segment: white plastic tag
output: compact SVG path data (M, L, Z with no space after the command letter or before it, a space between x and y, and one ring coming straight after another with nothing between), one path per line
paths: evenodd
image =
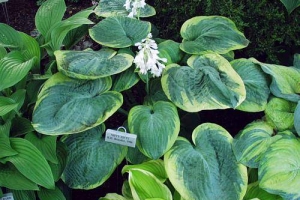
M14 200L13 195L12 193L8 193L4 194L2 198L0 198L0 200Z
M135 147L136 143L136 141L137 135L133 134L126 133L126 130L124 127L120 127L119 126L118 130L117 130L107 129L105 139L105 141L113 143L122 145L131 147ZM125 130L125 132L118 131L121 129Z

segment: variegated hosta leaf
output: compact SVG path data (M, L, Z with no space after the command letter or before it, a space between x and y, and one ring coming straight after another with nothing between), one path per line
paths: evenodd
M149 104L151 105L158 101L169 101L168 97L167 97L162 88L161 81L160 79L152 79L149 83L149 90L150 90L146 97L144 99L144 104Z
M168 59L166 63L163 63L166 65L174 63L177 63L182 59L183 55L184 55L179 46L180 46L180 44L171 40L167 40L158 44L159 56L159 57Z
M188 65L191 67L185 66L181 66L174 64L168 65L164 71L161 81L163 89L168 98L177 106L182 109L189 112L197 112L203 110L223 109L230 108L235 108L243 102L246 96L246 92L244 84L241 78L234 70L228 61L218 54L206 54L199 56L193 56L188 59Z
M138 148L128 148L128 153L127 151L126 159L129 163L134 164L139 164L149 160L151 158L149 158L142 153L140 151Z
M210 123L204 123L197 127L193 132L192 138L194 144L192 144L184 138L179 138L170 150L166 153L164 158L166 171L172 184L184 199L191 200L208 200L217 199L230 200L237 199L241 200L246 191L247 185L247 168L241 164L238 164L232 150L232 137L225 129L218 125Z
M266 107L268 98L270 93L269 86L267 78L265 74L258 65L255 64L249 60L245 59L238 59L232 61L231 64L234 70L239 74L243 81L246 89L246 99L235 109L250 112L258 112L263 111Z
M289 67L278 65L262 63L252 58L251 57L251 61L260 65L265 73L269 74L272 78L272 82L270 86L270 89L273 95L290 101L297 102L300 100L300 69L295 67Z
M120 73L115 75L112 79L113 79L113 83L112 88L111 90L121 92L129 89L135 85L136 84L137 84L140 79L137 73L135 73L135 66L133 66L128 69Z
M289 14L295 9L300 6L300 0L280 0L284 5L286 8Z
M246 194L243 199L244 200L256 200L254 199L263 200L281 200L283 199L279 196L272 194L269 193L259 187L259 182L255 182L248 185Z
M266 119L269 124L273 126L276 130L283 131L288 129L292 129L294 126L294 115L295 109L297 104L286 100L284 99L274 97L269 100L269 101L265 110Z
M300 137L300 102L298 102L297 106L294 113L294 125L297 133Z
M258 122L253 122L249 124L241 131L238 134L233 141L233 150L236 157L237 161L251 168L257 168L263 154L269 146L282 137L278 135L272 137L273 133L273 128L264 121L256 121Z
M162 160L158 159L159 160L151 160L140 164L134 165L125 165L122 170L122 174L123 174L132 170L144 170L153 174L157 178L161 181L164 182L168 178L165 170L164 163Z
M141 21L137 19L127 17L123 17L117 16L119 17L109 17L101 21L90 29L89 32L90 35L93 40L102 45L114 48L123 48L131 46L145 38L149 34L151 29L151 25L149 22Z
M270 146L264 155L261 161L258 169L260 183L259 184L260 187L270 193L279 195L286 199L299 199L300 197L300 142L298 138L284 138L277 141Z
M220 54L224 54L232 50L240 49L244 48L248 45L249 41L245 37L236 27L234 23L229 19L225 17L219 16L198 16L188 20L183 24L181 28L180 33L183 39L180 48L185 52L191 54L197 54L209 52L215 52Z
M126 1L127 0L101 0L98 5L95 9L95 14L101 17L121 16L128 16L129 12L126 9L124 5ZM138 11L139 13L139 17L149 17L155 15L156 13L155 9L151 6L147 4L146 4L144 8L140 8Z
M107 142L104 141L104 137L102 135L106 127L103 124L94 128L81 133L65 136L62 141L67 145L68 155L67 164L62 176L63 181L71 188L80 189L92 189L97 187L104 183L108 179L115 169L121 162L124 158L127 151L127 147Z
M117 74L129 68L132 64L134 58L131 55L123 53L119 54L115 51L111 49L105 48L98 51L87 50L85 51L55 51L54 54L56 57L58 68L63 74L72 78L81 79L96 79L101 78L115 74Z
M144 105L136 106L131 109L129 113L128 120L128 125L130 132L137 135L137 145L141 152L150 158L157 159L161 157L174 143L179 133L180 126L180 122L176 107L172 103L159 101L152 106L148 106Z
M93 80L78 80L69 78L60 73L57 73L47 80L40 93L33 113L33 126L38 132L49 135L56 135L69 134L81 132L96 126L103 122L115 112L123 104L123 98L120 93L113 91L108 91L111 86L111 78L109 77Z
M128 175L128 180L131 190L133 198L133 199L138 200L151 199L155 200L172 200L172 195L168 187L165 185L157 178L151 173L145 170L139 169L141 170L135 169L134 170L130 170L128 171L129 177Z

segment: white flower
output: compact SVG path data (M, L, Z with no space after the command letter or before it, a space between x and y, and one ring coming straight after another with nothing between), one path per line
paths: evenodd
M138 46L139 51L136 56L133 62L137 65L135 66L140 69L139 73L144 74L146 74L150 70L154 77L158 77L161 76L162 72L165 67L166 66L160 62L167 62L167 58L161 58L158 56L159 52L157 49L157 45L155 41L151 39L153 34L149 33L147 37L140 42L136 43L135 46Z
M133 18L134 17L137 15L138 15L138 9L142 8L146 5L145 0L126 0L125 4L124 5L125 9L129 12L130 12L128 16L129 17Z

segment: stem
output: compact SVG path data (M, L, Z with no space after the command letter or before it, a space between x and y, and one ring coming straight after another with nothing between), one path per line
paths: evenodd
M148 96L150 94L150 90L149 79L148 72L147 74L146 77L147 75L146 80L146 90Z
M124 115L127 116L129 115L128 111L124 110L123 108L119 108L118 111L119 112Z

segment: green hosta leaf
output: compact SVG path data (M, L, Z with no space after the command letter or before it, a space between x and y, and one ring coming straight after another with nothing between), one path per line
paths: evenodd
M167 40L158 44L159 56L159 57L168 59L167 60L167 63L163 63L166 65L174 63L178 63L183 57L184 54L183 53L180 49L180 44L171 40Z
M65 144L59 141L57 142L57 146L56 153L58 162L57 164L50 162L49 163L51 170L53 174L54 180L56 182L60 179L64 169L66 165L68 155L67 152L66 148L67 148Z
M50 189L54 188L54 182L51 170L46 160L37 148L34 146L28 141L24 139L20 138L10 138L10 142L13 149L19 153L16 155L5 158L5 161L8 161L14 164L17 169L25 176L32 181L46 188Z
M10 156L12 156L18 154L18 152L17 152L13 149L12 148L10 144L10 141L8 135L7 135L0 130L0 150L1 148L0 155L0 159L3 158Z
M207 110L231 108L235 108L242 103L246 96L246 92L244 84L241 78L234 70L226 59L217 54L207 54L200 56L193 56L188 59L188 65L191 67L185 66L181 66L174 64L168 65L164 71L161 81L162 81L162 88L167 96L175 105L184 110L190 112L197 112L203 110Z
M255 64L249 60L245 59L238 59L233 61L232 60L231 64L234 70L239 74L243 81L245 85L246 91L246 99L235 109L250 112L258 112L263 111L266 107L268 98L270 93L269 86L267 78L265 74L258 65Z
M7 136L8 138L10 135L10 131L12 123L11 120L8 120L2 123L0 121L0 133Z
M297 106L294 113L294 124L296 131L300 137L300 102L298 102Z
M137 165L125 165L122 170L122 174L125 174L123 173L128 172L134 170L144 170L153 174L156 178L162 182L163 182L168 178L164 167L164 163L162 160L158 159L159 160L151 160L147 162L142 163Z
M180 48L185 52L191 54L198 54L208 52L215 52L220 54L224 54L232 50L241 49L247 46L249 42L245 37L236 27L234 23L229 19L225 17L217 16L198 16L188 20L183 24L181 28L180 33L183 39Z
M41 56L41 52L39 44L35 39L28 35L24 33L20 32L18 33L20 34L23 44L21 50L23 57L24 55L25 60L29 60L35 57L35 65L36 69L35 72L37 73L41 72L39 71Z
M36 183L35 183L27 178L21 173L18 170L14 165L8 162L5 165L0 163L0 186L5 187L10 189L21 190L37 190L39 189Z
M102 197L98 200L128 200L126 198L118 194L114 193L109 193L104 197Z
M78 80L69 78L60 73L57 73L47 80L38 97L38 100L35 106L33 117L33 125L36 130L41 133L51 135L71 134L81 132L96 126L103 122L115 112L122 105L123 101L122 95L120 93L113 91L107 91L110 89L112 82L110 77L93 80Z
M18 104L19 103L16 103L13 99L6 97L0 96L0 116L4 116L5 115L13 110L17 110Z
M34 129L32 125L30 120L22 117L14 117L12 121L12 127L10 131L11 136L20 136L34 131Z
M93 22L88 19L88 16L94 11L90 10L84 10L80 12L79 12L67 19L63 21L56 23L52 28L50 33L45 38L47 43L44 47L47 49L49 54L52 55L55 50L59 50L61 47L65 38L68 33L68 32L85 24L93 24Z
M77 28L70 30L65 37L63 41L63 43L65 47L65 49L70 49L75 46L79 42L88 34L88 31L89 25L85 24ZM83 44L83 49L85 49L85 44L89 44L89 41L84 41Z
M36 195L35 195L34 191L28 190L10 190L10 192L14 194L13 195L14 200L34 200L36 199Z
M145 38L150 32L151 28L151 24L149 22L141 21L137 19L126 17L108 17L100 22L89 30L90 37L98 43L102 45L114 48L122 48L131 46Z
M101 17L121 16L128 16L129 12L125 9L124 4L125 4L125 0L101 0L98 5L95 9L95 14ZM147 4L146 4L144 8L140 8L138 12L139 12L139 17L149 17L155 15L156 13L155 9Z
M159 101L152 106L148 106L142 105L133 107L129 112L128 121L128 125L130 132L137 135L137 145L141 152L150 158L157 159L161 157L174 143L179 133L180 126L180 122L176 107L172 104L168 102Z
M38 136L34 133L28 133L27 135L26 133L25 139L29 141L42 153L46 160L47 160L53 163L57 164L58 162L56 154L56 142L57 136L50 136L42 135Z
M151 173L147 171L143 170L129 170L129 177L128 179L129 183L132 193L133 199L139 200L148 199L155 199L172 200L172 195L168 187L165 185Z
M31 69L35 62L35 58L28 60L27 61L23 59L23 55L19 52L15 51L17 52L12 52L8 54L4 58L0 60L0 91L6 88L10 87L14 85L23 79Z
M6 49L4 47L0 46L0 60L5 57L5 56L7 53Z
M45 37L51 28L57 23L61 21L63 17L66 10L65 0L48 0L43 3L39 8L36 14L35 19L35 24L39 32Z
M255 182L248 185L247 191L245 196L244 196L243 200L252 200L256 198L259 200L281 200L283 199L279 196L271 194L267 192L259 187L259 182Z
M119 73L125 70L131 66L134 58L131 55L123 53L117 54L117 52L111 49L106 48L99 51L94 51L90 50L86 51L57 51L54 53L56 57L58 68L62 73L70 77L80 79L96 79L108 76Z
M71 188L78 189L92 189L97 187L104 183L110 176L116 168L121 162L124 158L127 152L127 147L107 142L105 142L102 136L105 129L104 124L96 127L85 132L67 136L62 140L67 146L69 156L68 154L67 164L62 177L63 181Z
M65 196L64 195L60 189L56 186L54 190L44 189L46 188L41 188L37 193L38 196L40 200L66 200Z
M0 47L17 48L21 46L22 46L22 40L20 34L14 29L8 25L3 23L0 23Z
M149 160L149 158L142 153L140 151L138 148L128 148L128 151L126 156L126 160L132 164L139 164Z
M295 9L300 6L300 0L280 0L284 5L287 10L289 14Z
M273 126L276 130L282 131L288 129L292 129L294 125L294 113L296 106L296 104L292 102L288 101L284 99L273 97L268 103L265 112L267 122Z
M283 98L290 101L297 102L300 100L300 69L293 67L289 67L277 65L268 64L262 63L254 59L251 59L253 62L259 64L262 68L264 72L272 76L272 82L270 86L271 93L278 97Z
M112 90L115 91L121 92L129 89L135 85L136 84L137 84L140 79L137 73L134 72L135 68L133 66L123 72L119 73L121 74L116 74L113 78L113 83Z
M222 199L227 200L238 199L242 199L246 191L247 183L247 170L245 166L238 164L232 150L232 137L226 130L218 125L209 123L204 123L197 127L193 132L192 136L194 145L192 144L184 138L179 138L171 149L171 150L166 153L164 158L166 171L172 184L184 199L191 200L202 200Z
M270 146L264 155L260 163L259 170L259 186L263 189L270 193L279 195L286 199L300 199L300 163L300 143L299 139L284 138L277 141Z
M272 127L265 122L261 121L256 121L258 122L253 122L249 124L241 131L239 133L235 138L233 142L233 150L236 157L237 161L251 168L257 168L264 152L268 149L269 146L282 137L278 135L272 137L273 133Z

